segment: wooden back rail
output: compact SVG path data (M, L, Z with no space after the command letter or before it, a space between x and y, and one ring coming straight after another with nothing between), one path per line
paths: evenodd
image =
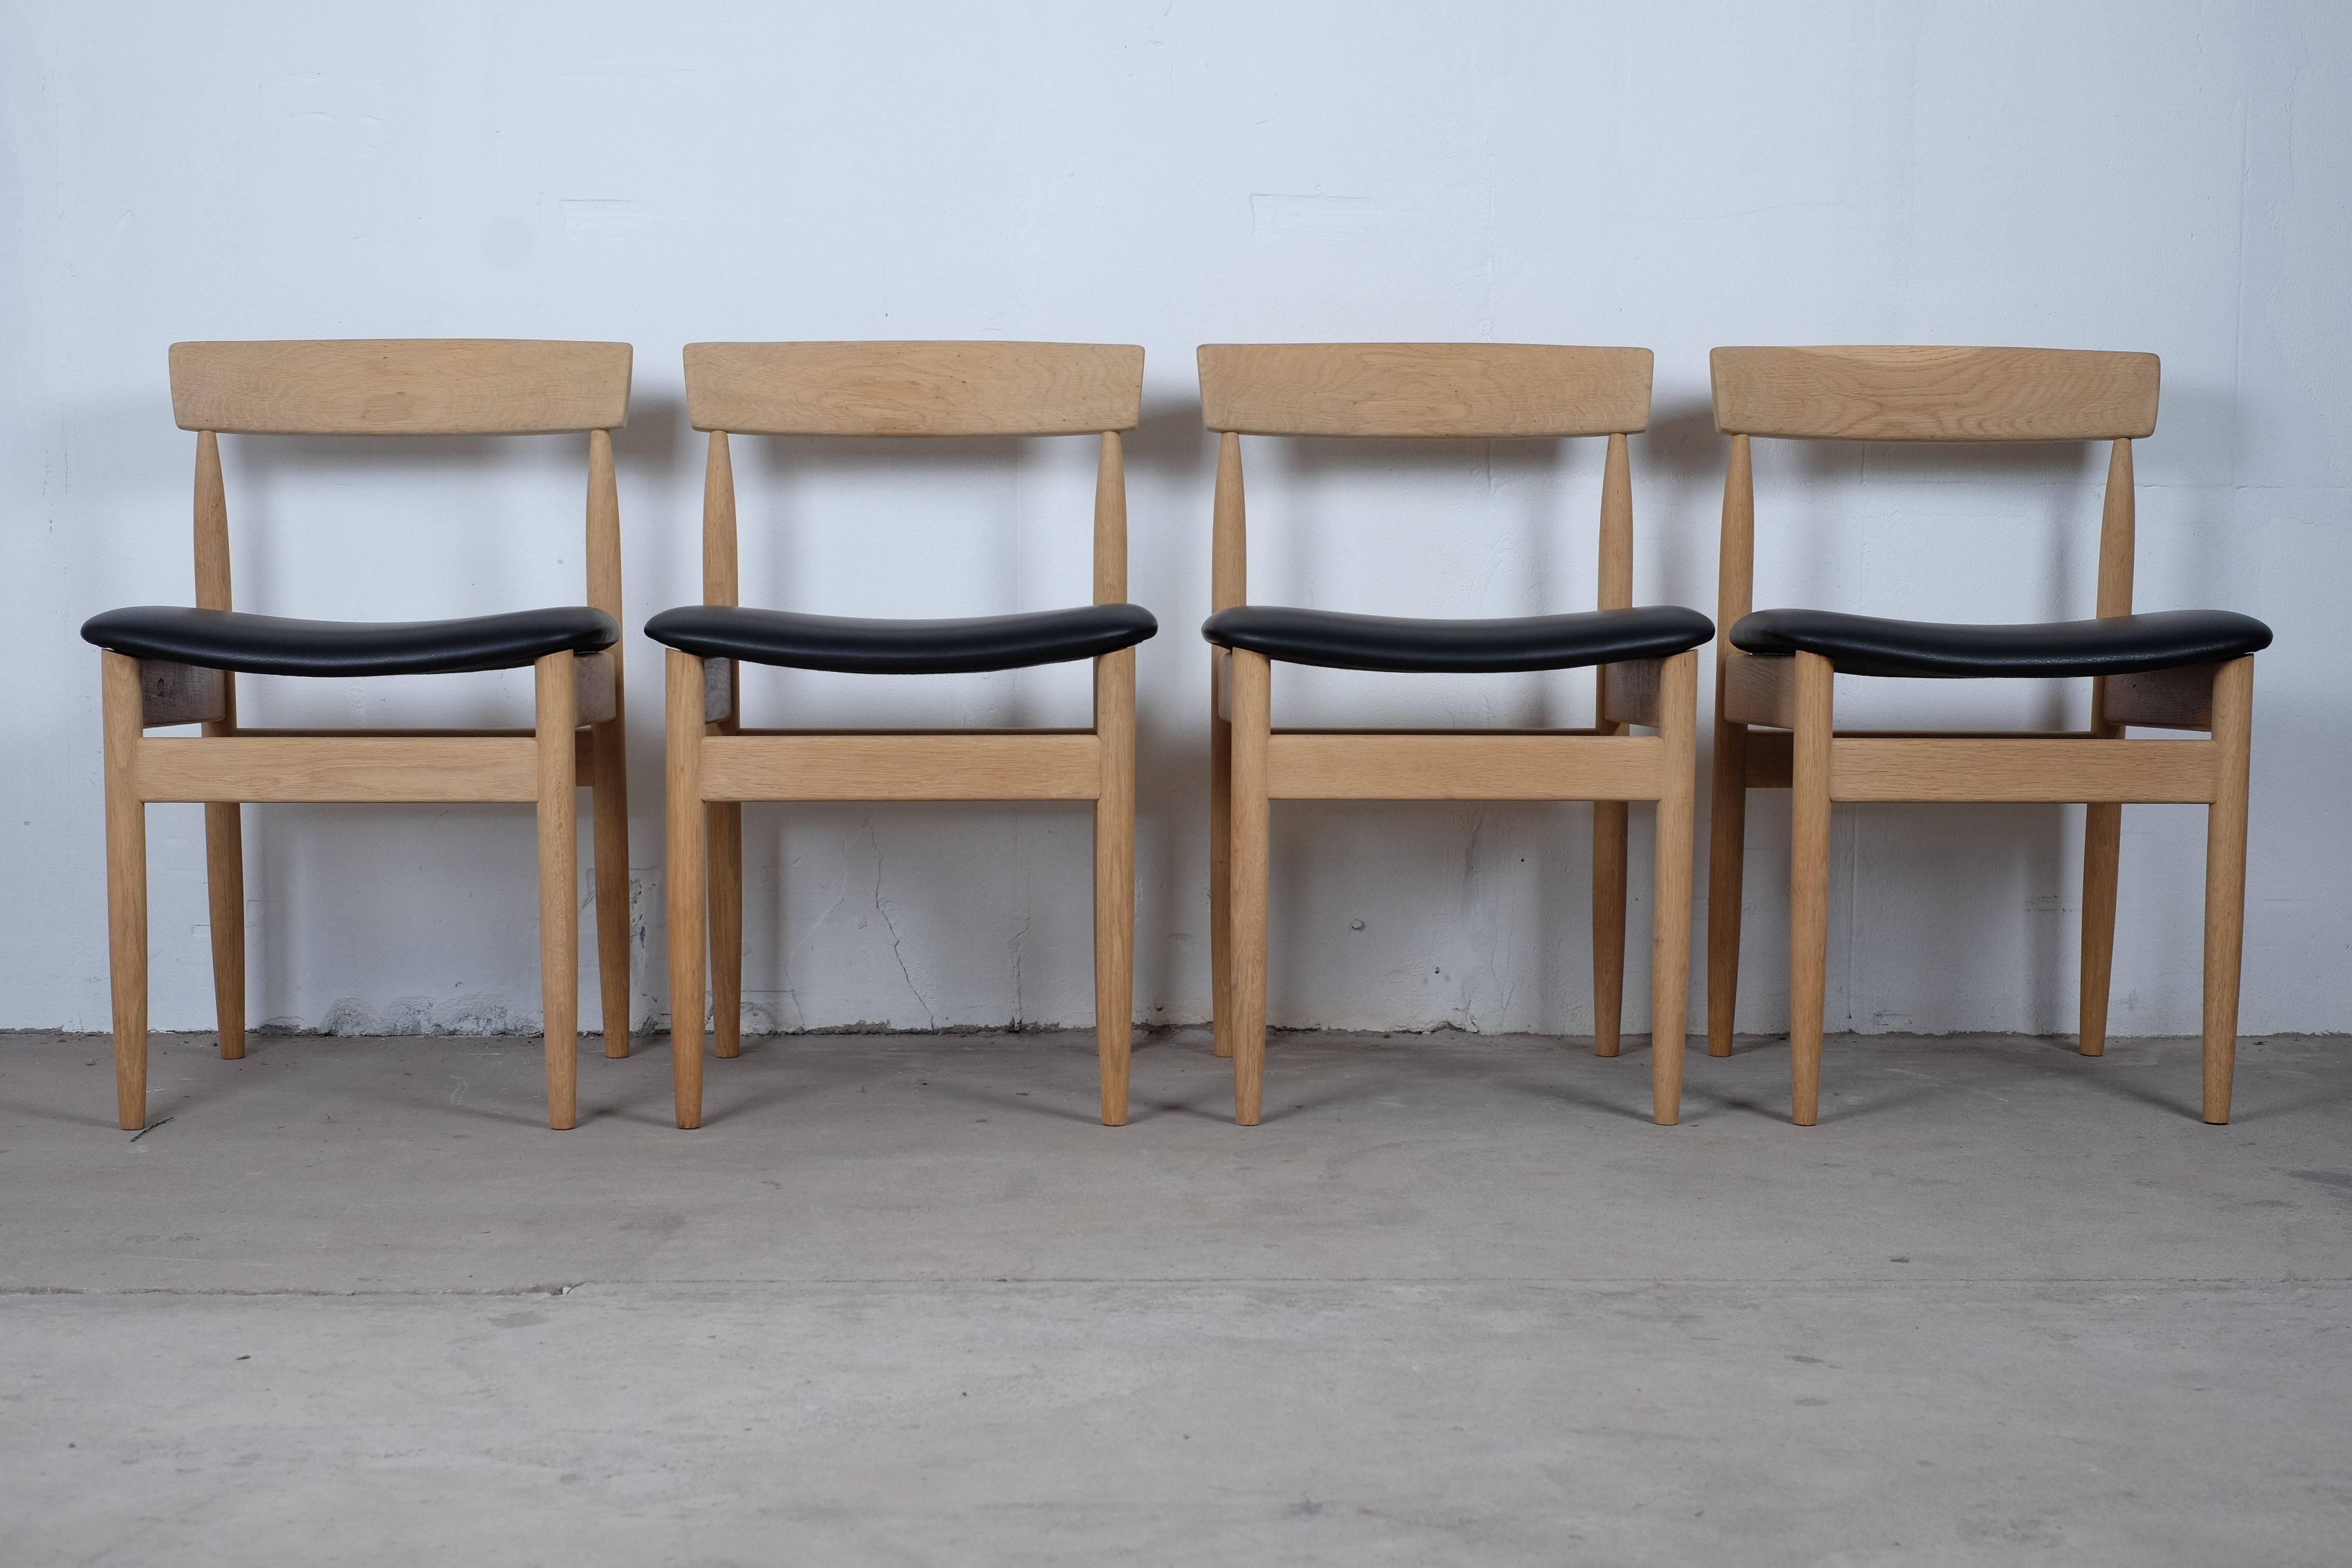
M1237 1120L1251 1125L1262 1115L1268 801L1281 798L1593 800L1593 940L1596 1051L1618 1054L1624 941L1627 802L1659 802L1653 1062L1654 1116L1663 1124L1677 1120L1687 945L1696 653L1599 668L1594 727L1541 731L1331 731L1276 727L1271 723L1270 662L1255 653L1212 651L1212 937L1217 1053L1235 1058ZM1203 345L1198 351L1204 424L1220 434L1213 522L1212 609L1222 611L1248 602L1242 435L1475 439L1606 437L1598 545L1598 609L1632 606L1632 505L1628 435L1648 427L1653 356L1649 350L1533 345L1374 344ZM1631 735L1633 724L1657 727L1657 736Z
M674 1088L678 1125L700 1125L705 919L715 1052L723 1058L739 1055L742 954L741 801L1053 800L1095 803L1096 988L1103 1122L1122 1124L1127 1117L1132 968L1135 650L1128 648L1094 659L1093 727L1081 731L799 731L748 729L741 722L740 671L733 661L668 652L667 766ZM702 541L704 604L739 604L739 534L729 434L858 437L1097 435L1099 441L1092 545L1093 602L1121 603L1128 598L1127 514L1121 434L1139 423L1143 349L1135 346L985 341L690 343L684 351L690 425L708 434Z
M570 866L573 783L593 786L599 932L608 1055L627 1054L629 1003L625 790L621 662L613 650L590 655L553 654L538 661L534 729L263 730L239 726L233 673L105 653L110 840L119 1093L126 1128L143 1117L145 1080L144 803L205 801L215 978L222 1055L245 1054L242 801L534 801L540 808L542 860L559 852ZM472 340L177 342L169 350L175 423L197 434L194 505L195 606L227 612L235 603L218 434L439 435L585 433L590 439L585 538L587 602L619 619L623 608L618 509L610 432L625 423L633 350L625 343ZM573 1117L568 978L547 996L551 1124L569 1127ZM542 958L567 976L576 972L576 903L566 871L562 898L541 887ZM200 723L201 738L147 738L142 729Z

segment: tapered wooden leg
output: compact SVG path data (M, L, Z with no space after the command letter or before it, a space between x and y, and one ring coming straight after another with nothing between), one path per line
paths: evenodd
M666 705L667 858L667 911L674 1087L677 1124L681 1129L699 1127L702 1112L702 1046L705 967L705 811L701 794L700 764L704 721L704 662L678 650L667 650Z
M598 725L593 732L591 791L593 821L594 893L604 1050L607 1058L625 1058L630 1052L630 1030L633 1001L631 894L628 856L625 737L622 720L618 717Z
M716 1056L731 1059L740 1056L743 966L741 809L740 802L712 802L706 809L707 852L713 1046Z
M1627 887L1628 802L1604 800L1592 803L1591 908L1592 980L1596 1054L1606 1058L1618 1055L1621 1048Z
M2249 792L2252 658L2245 656L2216 670L2212 691L2212 735L2221 750L2214 801L2209 806L2203 967L2203 1121L2224 1125L2231 1117L2242 943L2245 856Z
M578 907L576 796L576 680L573 653L566 651L536 661L538 795L537 810L543 1028L550 1127L569 1130L576 1122L578 971Z
M1715 726L1711 790L1706 1014L1708 1053L1720 1058L1733 1053L1744 891L1744 846L1748 798L1746 782L1748 727L1717 719Z
M205 806L211 948L219 1054L226 1060L242 1059L246 1053L246 963L241 806L234 802L215 802Z
M2078 1048L2083 1056L2103 1055L2109 1002L2119 865L2121 804L2113 802L2093 802L2086 807L2081 919Z
M1135 654L1129 648L1097 659L1095 716L1102 761L1100 792L1094 811L1094 892L1097 1024L1102 1120L1106 1126L1123 1126L1128 1120L1132 1023L1134 894Z
M1829 775L1832 734L1832 664L1819 655L1801 652L1793 655L1797 663L1797 727L1793 739L1790 895L1790 1036L1793 1120L1801 1126L1817 1123L1821 1056L1824 1021L1831 814Z
M1222 650L1213 651L1213 682L1210 734L1210 932L1212 956L1213 1050L1218 1057L1230 1058L1233 1054L1230 934L1231 866L1231 722L1223 710L1220 694L1228 653Z
M1685 1036L1690 952L1696 742L1696 652L1687 652L1665 662L1660 690L1660 730L1664 745L1663 790L1657 805L1654 906L1653 1030L1654 1120L1662 1126L1678 1122Z
M147 1071L147 900L144 805L136 784L136 752L142 731L142 701L137 660L110 652L101 653L105 827L108 874L108 917L119 1124L132 1133L145 1126Z
M1261 1122L1265 1030L1269 820L1266 762L1270 716L1270 663L1262 655L1236 649L1231 653L1233 708L1231 738L1228 940L1233 1049L1237 1122L1245 1126Z

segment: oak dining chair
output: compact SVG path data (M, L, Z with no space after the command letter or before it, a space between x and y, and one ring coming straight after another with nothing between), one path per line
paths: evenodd
M1205 425L1220 436L1213 507L1213 611L1202 632L1212 646L1212 926L1216 1052L1234 1060L1236 1121L1257 1125L1263 1112L1270 801L1305 799L1593 800L1592 951L1596 1051L1614 1057L1620 1043L1630 800L1657 802L1652 1014L1654 1120L1664 1125L1678 1120L1688 967L1696 649L1713 635L1708 618L1685 607L1632 605L1632 493L1627 435L1647 427L1654 355L1647 349L1477 344L1202 345L1199 363ZM1495 620L1410 620L1248 602L1242 435L1297 437L1506 439L1607 437L1600 510L1598 609L1585 612ZM1598 666L1596 724L1589 728L1456 731L1274 728L1271 718L1273 664L1400 673L1538 671Z
M2202 1118L2221 1124L2230 1117L2241 961L2252 656L2273 641L2270 628L2247 615L2218 611L2133 612L2135 521L2132 443L2156 427L2160 367L2154 354L2027 349L1922 347L1723 347L1711 355L1716 424L1731 438L1720 538L1719 619L1729 632L1717 654L1708 936L1708 1044L1712 1055L1730 1054L1736 1006L1747 795L1751 789L1791 789L1790 1027L1793 1120L1816 1123L1824 1009L1832 803L1844 800L2085 803L2078 1049L2102 1054L2109 998L2122 804L2132 801L2206 805ZM2110 442L2093 619L2033 624L1951 624L1795 608L1751 612L1755 507L1749 444L1757 437L1901 442ZM1836 725L1833 694L1836 676L1973 679L2090 677L2090 727L2082 731L2012 733L1848 729ZM2200 733L2200 739L2128 738L2132 727Z
M618 638L622 583L611 431L625 423L633 352L626 343L468 340L177 342L169 350L175 423L197 434L194 487L194 606L141 606L103 612L83 625L83 637L101 649L105 816L115 1061L121 1126L142 1128L146 1113L148 975L145 808L151 802L204 802L218 1050L226 1060L245 1055L246 978L241 802L511 802L537 806L542 1001L550 1127L570 1129L576 1117L577 921L575 785L592 789L596 908L606 1053L628 1051L629 958L625 780ZM586 602L458 619L404 622L299 620L234 611L219 434L466 436L587 434ZM325 729L251 727L237 722L237 675L345 677L521 669L536 672L532 729ZM198 737L146 737L145 729L200 724Z
M703 604L661 612L645 628L667 653L667 861L674 1087L678 1127L701 1124L706 890L715 1053L739 1055L742 960L742 801L1048 800L1093 803L1095 995L1102 1123L1127 1121L1132 994L1134 892L1135 646L1156 633L1154 617L1127 600L1127 518L1121 434L1139 423L1143 350L1129 346L993 341L692 343L684 350L689 423L709 435L703 519ZM857 619L740 606L730 434L822 437L1023 437L1093 434L1100 441L1093 517L1093 604L1076 608L950 620ZM740 663L815 671L907 674L999 671L1082 660L1093 661L1093 724L1086 729L828 730L746 727L740 712Z

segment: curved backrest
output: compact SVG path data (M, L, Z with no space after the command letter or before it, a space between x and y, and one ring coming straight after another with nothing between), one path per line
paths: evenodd
M1759 436L1928 441L2020 441L2140 438L2153 433L2158 413L2159 361L2154 354L2041 349L1928 347L1726 347L1710 355L1716 422L1722 433Z
M1136 346L983 341L697 342L684 349L689 419L694 429L764 434L916 436L1079 434L1133 429L1139 421L1144 350Z
M1390 344L1202 345L1198 351L1204 423L1212 430L1254 434L1393 437L1563 437L1633 433L1647 428L1654 355L1646 349L1497 344Z
M353 340L173 343L169 351L175 421L183 429L244 434L520 434L614 429L625 423L633 352L628 343L486 340Z

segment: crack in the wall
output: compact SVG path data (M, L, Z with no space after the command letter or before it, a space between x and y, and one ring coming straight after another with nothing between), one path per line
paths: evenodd
M872 821L869 817L863 821L876 856L874 890L872 897L873 909L882 918L890 938L893 955L909 992L926 1013L927 1027L937 1028L936 1014L913 980L903 953L902 937L884 901L882 892L885 861Z

